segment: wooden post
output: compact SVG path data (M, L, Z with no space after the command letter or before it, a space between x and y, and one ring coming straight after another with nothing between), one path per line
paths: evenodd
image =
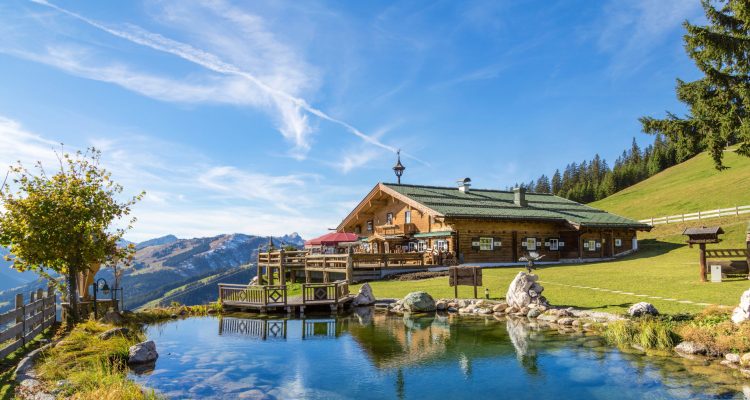
M16 324L24 323L25 318L24 313L25 315L24 307L23 294L19 293L15 297L16 320ZM16 335L16 340L24 338L25 327L20 334Z
M707 281L706 275L707 271L706 266L706 245L705 243L701 243L699 244L700 252L700 269L701 279L702 283Z
M305 269L304 274L305 272L305 283L311 283L311 272L309 270Z
M583 246L582 233L580 232L579 231L577 240L578 242L578 258L581 259L583 258Z
M325 283L329 283L330 275L329 277L329 272L328 270L324 270L323 273L323 282Z
M280 284L282 285L286 285L286 278L285 257L285 251L281 248L279 255L279 276Z
M477 268L472 268L473 275L473 279L474 285L473 284L474 292L474 298L476 299L478 298L477 291L477 284L476 286L477 278L477 272L476 274Z
M454 268L451 268L450 271L453 276L454 288L454 298L458 299L458 294L457 275L457 270L454 266Z
M346 268L346 279L349 284L353 283L353 250L350 246L348 253Z

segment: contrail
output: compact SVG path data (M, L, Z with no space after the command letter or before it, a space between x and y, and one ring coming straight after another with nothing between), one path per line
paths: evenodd
M320 118L342 126L348 131L366 142L394 153L398 150L368 135L346 122L331 116L307 103L305 100L269 86L251 74L232 64L223 61L215 55L196 48L188 44L173 40L156 33L150 32L136 25L126 24L131 28L131 32L111 28L96 21L43 0L30 0L31 2L51 8L112 35L155 50L171 54L215 72L223 74L239 76L248 80L270 95L278 99L283 99ZM429 165L428 163L403 151L402 154L425 165Z

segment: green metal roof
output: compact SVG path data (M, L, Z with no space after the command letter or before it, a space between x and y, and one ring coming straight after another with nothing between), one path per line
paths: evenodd
M454 233L451 231L437 231L435 232L431 232L417 233L412 236L415 238L424 238L439 237L443 237L450 236Z
M649 225L616 215L556 196L548 194L526 193L527 206L523 207L514 204L514 193L510 191L471 189L467 194L454 187L440 187L384 183L387 187L447 217L462 218L526 220L532 219L541 220L566 221L577 225L593 227L616 227L642 229L650 229Z

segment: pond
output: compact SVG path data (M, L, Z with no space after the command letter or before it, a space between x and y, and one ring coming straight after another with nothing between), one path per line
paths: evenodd
M414 399L437 398L463 399L494 398L535 399L666 399L699 398L743 399L750 394L750 388L729 369L679 357L654 357L606 346L599 337L534 329L524 320L483 319L441 315L414 318L380 314L367 309L349 316L285 319L263 318L239 315L182 319L147 328L147 336L156 342L160 356L153 371L130 378L170 398L369 399Z

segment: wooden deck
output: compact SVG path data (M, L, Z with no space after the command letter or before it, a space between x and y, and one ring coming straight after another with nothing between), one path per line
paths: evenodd
M315 309L325 309L335 312L344 308L356 297L349 293L349 285L345 280L328 283L306 283L302 285L302 295L289 297L287 287L283 285L261 285L253 286L230 284L219 284L219 299L224 307L231 310L252 311L263 313L274 312L285 312L289 314L299 313L304 314L306 310Z
M285 285L288 278L293 282L304 274L305 282L311 283L315 274L325 283L332 282L332 274L337 278L342 278L349 282L358 282L368 280L380 279L384 276L397 271L416 271L425 270L435 265L430 265L425 262L425 255L421 253L364 253L342 254L309 254L304 251L278 251L259 253L257 263L259 284L272 285L276 284Z

